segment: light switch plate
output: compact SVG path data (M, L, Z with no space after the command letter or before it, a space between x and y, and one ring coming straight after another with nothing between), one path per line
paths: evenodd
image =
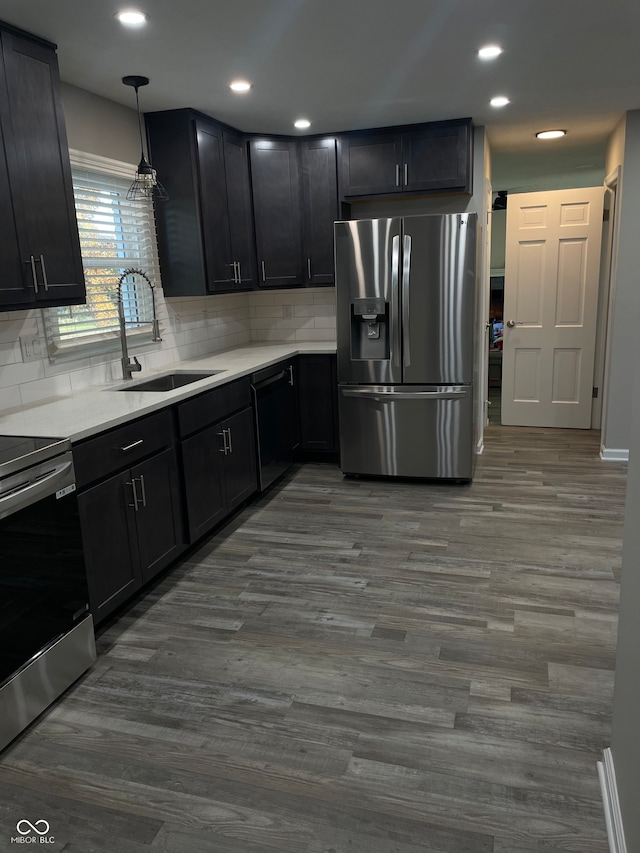
M24 335L19 338L21 349L23 362L31 362L41 360L44 356L42 339L37 335Z

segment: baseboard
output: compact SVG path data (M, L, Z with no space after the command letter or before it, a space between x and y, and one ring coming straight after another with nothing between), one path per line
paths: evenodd
M602 795L609 846L611 853L628 853L625 839L612 754L611 749L607 748L603 750L603 761L597 763L598 773Z
M600 454L600 458L604 461L620 461L627 462L629 459L629 449L624 449L606 448L601 445Z

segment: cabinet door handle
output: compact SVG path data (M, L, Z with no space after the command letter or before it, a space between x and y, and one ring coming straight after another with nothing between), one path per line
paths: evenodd
M141 498L142 506L145 507L147 506L146 501L146 492L144 480L144 476L140 474L139 480L141 488Z
M408 187L408 163L404 163L404 185Z
M307 257L307 265L308 279L310 280L312 279L311 264L311 259Z
M44 257L41 253L40 257L40 261L42 269L43 283L45 291L48 291L49 288Z
M133 503L129 503L128 506L134 508L135 511L138 512L138 506L139 500L137 494L135 482L135 478L131 478L133 480L125 482L132 487L133 500Z
M37 279L37 274L35 265L36 261L35 257L32 254L30 257L30 261L35 294L38 294L39 291Z
M396 163L396 180L395 182L396 186L401 186L400 181L400 165Z
M233 453L232 442L232 433L231 428L229 428L224 431L228 434L228 445L229 453Z
M143 444L143 438L135 441L128 445L119 448L121 452L127 452Z
M289 365L288 367L289 375L289 385L293 387L294 386L293 365Z
M237 260L237 283L240 284L242 283L241 270L241 262Z
M263 259L261 262L262 281L265 282L266 280L265 263Z
M223 441L223 448L219 448L219 452L225 455L229 454L228 453L228 448L227 443L226 430L223 429L222 432L217 433L218 437L222 437Z

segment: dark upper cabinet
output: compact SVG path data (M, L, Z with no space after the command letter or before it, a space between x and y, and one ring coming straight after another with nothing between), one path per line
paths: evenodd
M303 274L305 284L309 286L334 285L333 225L338 217L337 166L336 141L335 137L300 140L300 158L303 210Z
M0 308L7 310L39 306L77 304L85 301L85 287L77 225L55 46L0 26L1 60L0 65L0 224L2 231L0 294Z
M255 263L253 251L253 226L246 144L241 135L190 109L145 114L152 163L170 198L156 204L158 242L163 288L167 296L195 295L251 289L255 283Z
M470 118L371 132L357 132L344 134L340 139L342 192L343 197L352 197L413 192L472 192L472 126Z
M243 289L255 287L257 283L254 241L254 226L247 144L243 135L224 129L223 134L223 143L231 251L232 256L237 264L238 283Z
M361 132L343 134L340 138L342 178L342 192L344 196L358 196L375 195L401 192L402 136L400 132Z
M251 182L253 195L258 273L258 282L261 287L276 287L299 286L303 284L302 265L301 207L297 140L276 137L272 138L255 138L250 141Z

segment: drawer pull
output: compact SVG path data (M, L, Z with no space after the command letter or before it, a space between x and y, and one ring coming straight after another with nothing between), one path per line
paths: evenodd
M121 452L127 452L143 444L144 439L140 439L135 441L128 445L119 448Z

